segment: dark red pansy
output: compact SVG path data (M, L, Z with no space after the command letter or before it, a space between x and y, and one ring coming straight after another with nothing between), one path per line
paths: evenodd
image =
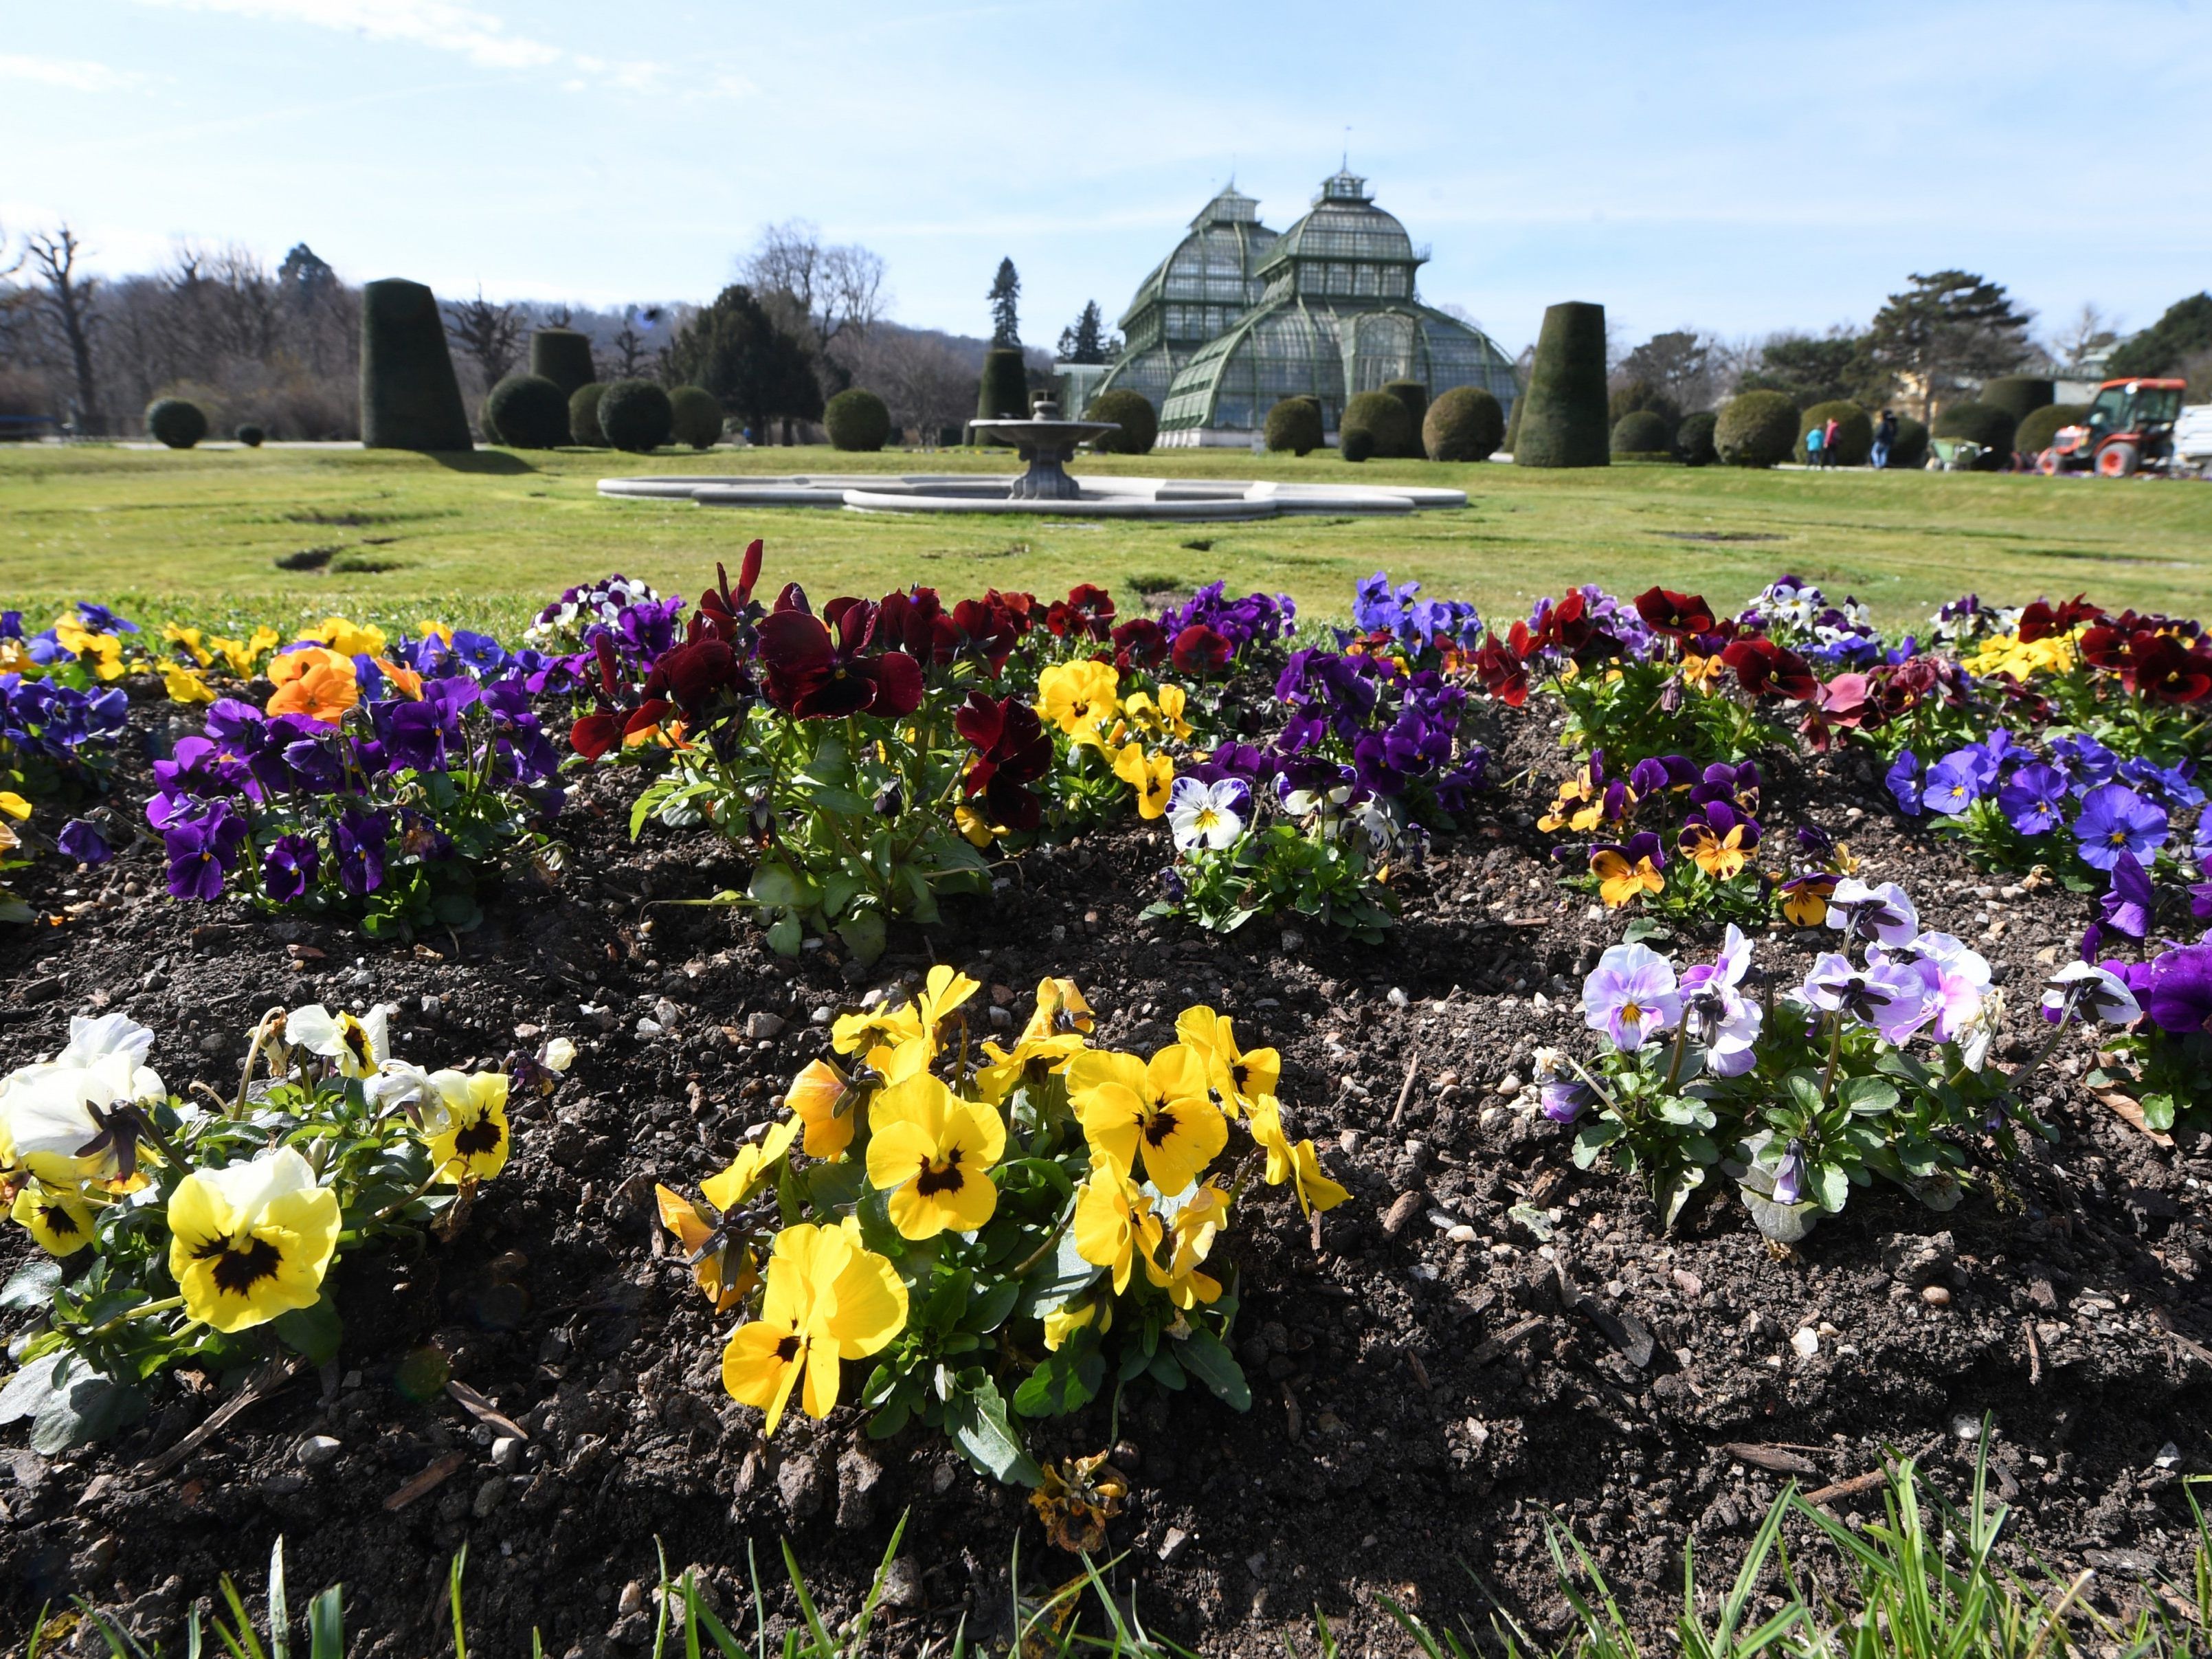
M1175 668L1181 672L1202 676L1225 671L1233 655L1232 645L1223 635L1204 623L1193 623L1179 632L1173 643L1170 657Z
M1635 597L1634 603L1640 617L1655 632L1679 641L1703 634L1714 627L1715 617L1703 597L1679 592L1656 586Z
M586 760L595 761L613 748L621 735L621 723L614 713L600 712L577 719L572 726L569 740L572 750Z

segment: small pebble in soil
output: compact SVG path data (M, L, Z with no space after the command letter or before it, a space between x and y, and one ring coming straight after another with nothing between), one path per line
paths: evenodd
M304 1438L299 1443L295 1451L295 1459L304 1467L313 1468L325 1465L335 1460L343 1449L342 1442L328 1435L313 1435Z
M1983 1421L1978 1417L1961 1414L1954 1419L1952 1427L1954 1436L1962 1442L1972 1442L1981 1435Z
M1790 1337L1790 1345L1800 1357L1809 1359L1818 1352L1820 1337L1811 1327L1801 1327Z
M1953 1299L1949 1290L1940 1285L1930 1285L1923 1288L1920 1293L1922 1300L1929 1306L1938 1308L1948 1306Z

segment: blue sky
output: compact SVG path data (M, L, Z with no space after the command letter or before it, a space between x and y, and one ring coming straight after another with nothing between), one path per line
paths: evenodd
M901 321L983 332L983 292L1002 253L1023 272L1024 337L1047 345L1091 296L1110 315L1231 168L1278 228L1298 214L1348 141L1352 165L1436 256L1420 278L1425 298L1464 306L1512 349L1533 336L1545 303L1596 299L1630 337L1687 323L1735 336L1865 319L1907 271L1958 264L1996 276L2053 323L2091 301L2141 327L2175 299L2212 283L2212 179L2199 127L2212 105L2212 8L2204 3L1819 5L1395 3L776 4L667 0L14 0L0 36L0 228L13 235L68 217L108 270L145 267L179 237L246 243L273 259L303 239L351 279L404 274L447 292L605 302L710 296L763 223L799 216L884 255Z

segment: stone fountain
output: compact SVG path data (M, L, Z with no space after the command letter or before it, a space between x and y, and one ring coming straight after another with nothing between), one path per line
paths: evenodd
M1011 445L1029 469L1010 486L1009 499L1019 501L1081 501L1083 486L1063 469L1080 445L1121 428L1118 422L1061 418L1055 401L1048 392L1035 395L1029 419L999 418L970 420L967 429L976 441Z

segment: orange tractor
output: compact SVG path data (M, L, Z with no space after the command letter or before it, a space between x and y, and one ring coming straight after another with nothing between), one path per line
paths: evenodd
M2036 461L2037 471L2047 475L2088 471L2106 477L2127 477L2143 469L2166 467L2172 461L2175 426L2188 383L2181 379L2110 380L2100 386L2084 423L2062 428Z

